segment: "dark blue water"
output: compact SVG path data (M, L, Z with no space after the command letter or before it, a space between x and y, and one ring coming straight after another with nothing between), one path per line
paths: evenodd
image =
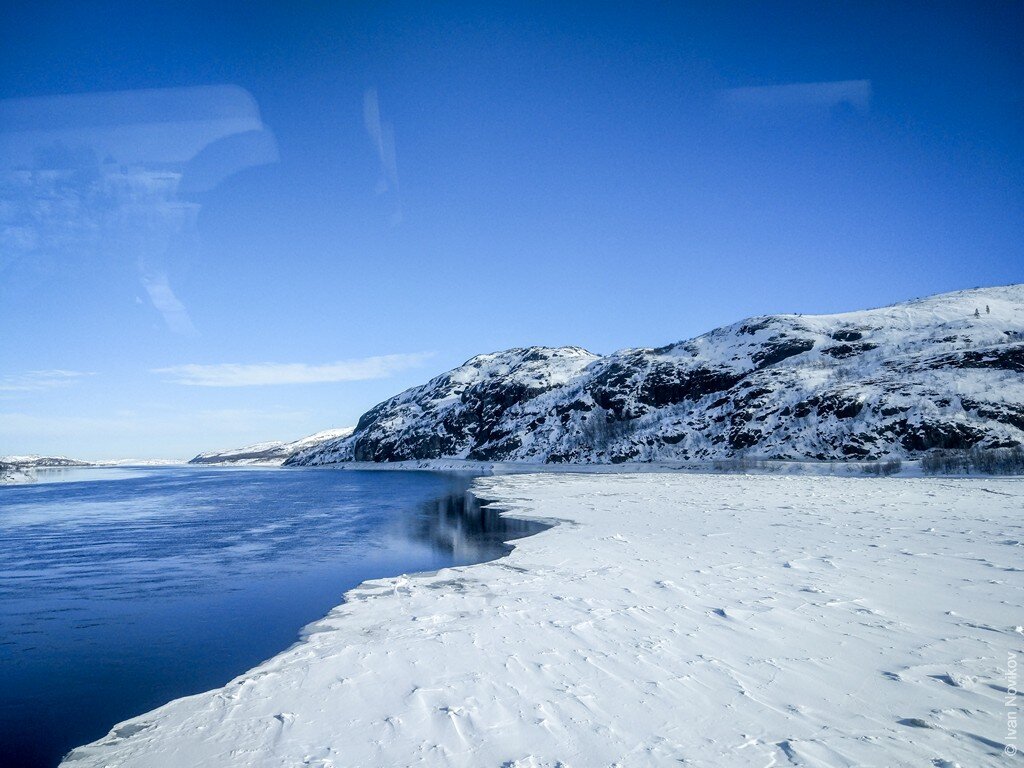
M0 487L0 766L54 766L70 748L103 736L116 723L178 697L217 687L295 642L301 628L341 602L343 592L366 579L494 559L508 551L503 541L539 530L537 525L505 520L466 501L467 478L434 473L269 469L150 468L135 470L76 470L61 476L79 481Z

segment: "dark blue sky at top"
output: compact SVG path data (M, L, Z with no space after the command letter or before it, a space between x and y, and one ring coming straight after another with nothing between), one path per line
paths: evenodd
M0 351L0 452L45 451L166 456L351 423L367 406L479 352L532 344L579 344L600 352L679 340L755 313L847 311L946 290L1024 280L1023 53L1024 3L1001 3L563 4L241 3L237 4L6 4L0 18L0 99L77 94L229 84L248 90L277 146L278 161L249 167L199 195L195 230L162 261L161 273L189 320L184 334L141 286L130 237L117 237L86 253L71 241L0 259L0 323L10 335ZM392 373L353 381L217 387L192 386L162 369L260 363L317 366L383 355L409 355ZM393 131L393 165L383 158L367 121L368 92L374 93L384 131ZM831 97L833 84L853 82L850 101ZM87 374L48 380L48 370Z

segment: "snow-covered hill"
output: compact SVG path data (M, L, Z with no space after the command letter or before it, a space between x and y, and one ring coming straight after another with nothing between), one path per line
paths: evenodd
M202 453L191 459L188 464L239 465L278 465L297 452L317 447L323 443L345 437L352 433L352 427L322 431L295 441L289 442L276 441L259 443L239 448L222 451Z
M379 404L361 417L353 433L295 453L285 463L307 465L343 462L457 458L486 461L600 463L718 459L746 455L770 458L831 460L916 456L932 448L1003 447L1024 444L1024 284L948 293L878 309L831 315L778 315L751 318L689 340L653 349L627 349L601 358L577 347L516 349L475 357L461 366Z
M16 467L23 469L69 467L84 467L93 466L92 463L68 458L62 456L18 455L0 456L0 464Z
M81 467L94 466L88 462L71 459L64 457L57 457L33 455L10 455L8 456L0 456L0 485L28 483L33 482L36 478L34 469L42 468Z

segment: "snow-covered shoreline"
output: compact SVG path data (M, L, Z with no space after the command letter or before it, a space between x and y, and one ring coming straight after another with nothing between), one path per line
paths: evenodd
M878 478L878 469L886 461L856 461L776 460L757 457L741 457L715 461L677 461L571 464L519 462L498 462L448 458L440 459L420 459L385 462L360 462L352 461L315 465L284 465L283 470L403 472L412 471L458 473L479 476L530 474L640 474L654 473L707 474L790 475ZM892 474L901 477L926 477L920 460L900 461ZM974 471L965 473L930 475L934 477L957 478L991 478L1001 476Z
M478 479L475 491L516 516L560 519L561 524L517 543L511 555L494 562L366 583L347 594L345 603L306 630L303 641L218 690L183 699L117 726L107 738L67 756L71 766L626 765L939 765L1005 765L1007 660L1022 649L1022 481L1018 479L861 478L620 472L616 474L513 475Z

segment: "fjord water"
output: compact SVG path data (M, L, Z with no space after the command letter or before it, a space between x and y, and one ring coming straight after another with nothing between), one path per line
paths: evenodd
M298 640L300 629L341 602L343 593L363 580L493 559L508 551L504 541L540 530L541 525L505 519L470 502L467 477L421 472L362 472L304 469L221 469L183 467L63 471L52 478L71 481L0 487L0 767L53 766L72 747L102 737L116 723L178 697L217 687Z

